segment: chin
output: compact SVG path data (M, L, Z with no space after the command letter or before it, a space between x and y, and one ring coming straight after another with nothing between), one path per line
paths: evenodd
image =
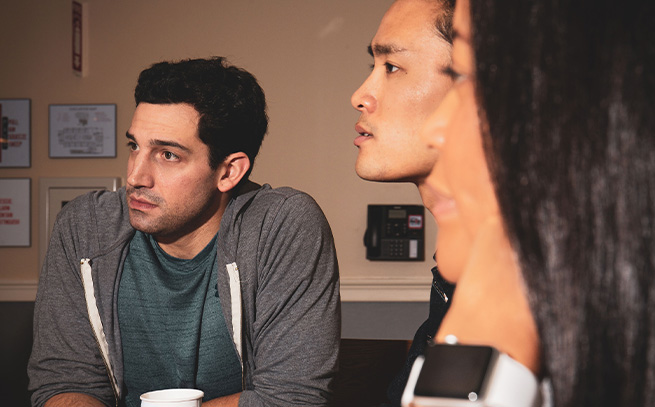
M375 174L377 173L371 171L364 168L360 168L358 165L355 170L358 176L362 179L368 181L381 181L379 174Z
M382 161L375 159L375 155L367 154L360 150L355 163L355 171L359 177L365 180L372 181L376 181L380 180L381 170L380 172L380 167L377 163Z
M445 259L437 255L437 265L440 273L443 278L447 281L452 284L456 284L461 274L462 270L461 262L455 259L450 258L449 259L447 255Z
M386 172L381 171L376 168L368 168L361 165L357 165L355 169L356 172L359 177L364 180L376 182L413 182L413 177L409 177L404 174L397 174Z
M401 177L396 177L379 175L375 174L374 175L368 174L369 175L359 174L358 172L358 176L362 179L367 181L376 182L409 182L412 180L405 179Z
M157 229L150 224L146 222L139 222L139 220L132 216L130 216L130 223L133 228L143 233L150 234L156 234L157 230Z
M436 254L436 263L440 273L444 279L453 284L456 284L462 273L468 260L468 255L469 251L464 249L461 244L457 244L457 239L449 239L445 235L444 239L447 242L442 242L438 236L438 240Z

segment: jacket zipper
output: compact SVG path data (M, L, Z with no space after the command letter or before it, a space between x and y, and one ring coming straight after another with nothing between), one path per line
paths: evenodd
M243 358L243 336L242 334L243 326L241 284L240 276L237 264L234 262L229 264L226 264L229 280L231 303L231 310L233 338L232 338L236 348L238 357L240 361L242 372L242 389L245 389L246 385L246 381L245 364Z
M80 271L83 283L89 321L94 338L101 355L115 399L115 406L119 407L119 396L114 377L112 377L113 373L108 358L109 355L105 353L103 347L100 343L96 329L101 330L103 329L101 325L98 327L94 325L90 300L92 300L94 307L95 305L95 295L93 292L93 282L91 276L91 272L90 259L80 259ZM89 279L85 278L85 267L88 268ZM88 297L92 295L92 299ZM97 314L97 306L95 310ZM100 323L98 314L98 322Z
M115 407L119 407L119 397L116 389L113 383L113 380L111 376L109 367L108 362L105 357L102 351L99 341L97 337L94 332L94 338L97 346L101 353L103 362L105 366L108 378L109 379L114 396L115 400ZM91 323L91 327L93 331L93 327Z

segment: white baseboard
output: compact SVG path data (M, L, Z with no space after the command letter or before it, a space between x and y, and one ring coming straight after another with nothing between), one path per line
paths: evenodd
M35 301L38 283L37 281L29 280L25 281L15 280L17 281L9 280L0 280L0 302L31 302Z
M430 288L430 281L423 278L341 278L341 301L356 302L429 302ZM0 302L28 302L35 301L38 281L26 281L0 280Z
M358 277L356 278L341 278L341 300L345 302L428 302L430 295L431 280L424 278L376 278Z

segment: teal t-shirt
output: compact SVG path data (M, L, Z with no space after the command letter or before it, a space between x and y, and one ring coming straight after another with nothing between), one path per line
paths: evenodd
M216 237L194 258L189 260L176 258L165 253L151 236L137 231L129 246L129 251L121 277L118 299L118 312L123 351L125 392L125 405L129 407L140 407L140 394L149 391L168 388L196 388L204 391L207 400L241 391L241 366L223 316L217 290Z

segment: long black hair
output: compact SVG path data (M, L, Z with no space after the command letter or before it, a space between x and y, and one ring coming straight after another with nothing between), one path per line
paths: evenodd
M655 406L655 26L655 2L644 0L611 1L607 0L471 0L472 38L476 62L476 96L480 109L486 155L509 238L518 253L540 335L544 374L552 380L555 406Z

